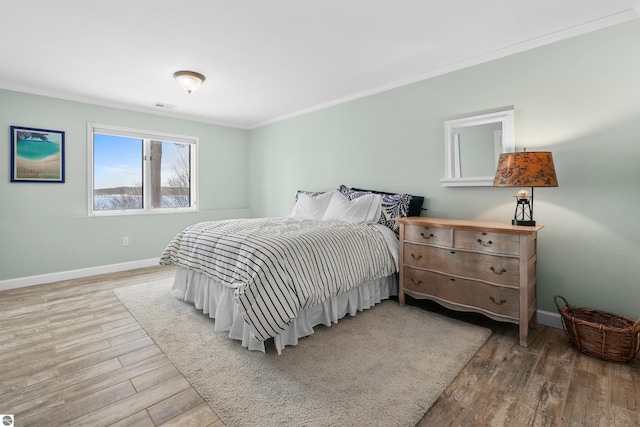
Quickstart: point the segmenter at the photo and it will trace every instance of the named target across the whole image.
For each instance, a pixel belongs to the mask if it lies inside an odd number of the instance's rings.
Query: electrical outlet
[[[122,246],[124,247],[128,247],[129,245],[129,237],[123,237],[122,240]]]

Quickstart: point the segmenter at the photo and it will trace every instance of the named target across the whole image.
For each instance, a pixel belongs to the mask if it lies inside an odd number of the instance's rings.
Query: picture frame
[[[11,140],[11,182],[64,183],[65,179],[65,132],[61,131],[17,126],[10,126]]]

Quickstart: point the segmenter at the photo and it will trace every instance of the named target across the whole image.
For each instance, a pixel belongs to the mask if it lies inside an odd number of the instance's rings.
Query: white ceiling
[[[245,128],[250,128],[416,81],[640,17],[640,0],[250,0],[0,0],[0,88]],[[201,89],[190,95],[180,89],[171,75],[181,69],[197,71],[208,77]],[[171,110],[154,107],[157,102],[176,106]]]

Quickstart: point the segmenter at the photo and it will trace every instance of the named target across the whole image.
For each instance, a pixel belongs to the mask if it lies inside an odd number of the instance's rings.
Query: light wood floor
[[[173,275],[173,269],[157,267],[36,286],[0,292],[0,414],[14,414],[16,426],[203,426],[220,427],[224,424],[164,355],[113,294],[113,289]],[[532,344],[525,349],[517,344],[517,326],[489,321],[480,315],[451,312],[427,301],[410,300],[408,303],[487,326],[494,330],[493,334],[420,422],[418,426],[640,426],[640,358],[628,364],[606,363],[575,352],[567,343],[562,331],[540,326],[532,333]]]

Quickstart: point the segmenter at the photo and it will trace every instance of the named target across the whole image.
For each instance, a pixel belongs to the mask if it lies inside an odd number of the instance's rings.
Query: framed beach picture
[[[64,143],[65,133],[61,131],[11,126],[11,182],[39,182],[64,183]]]

